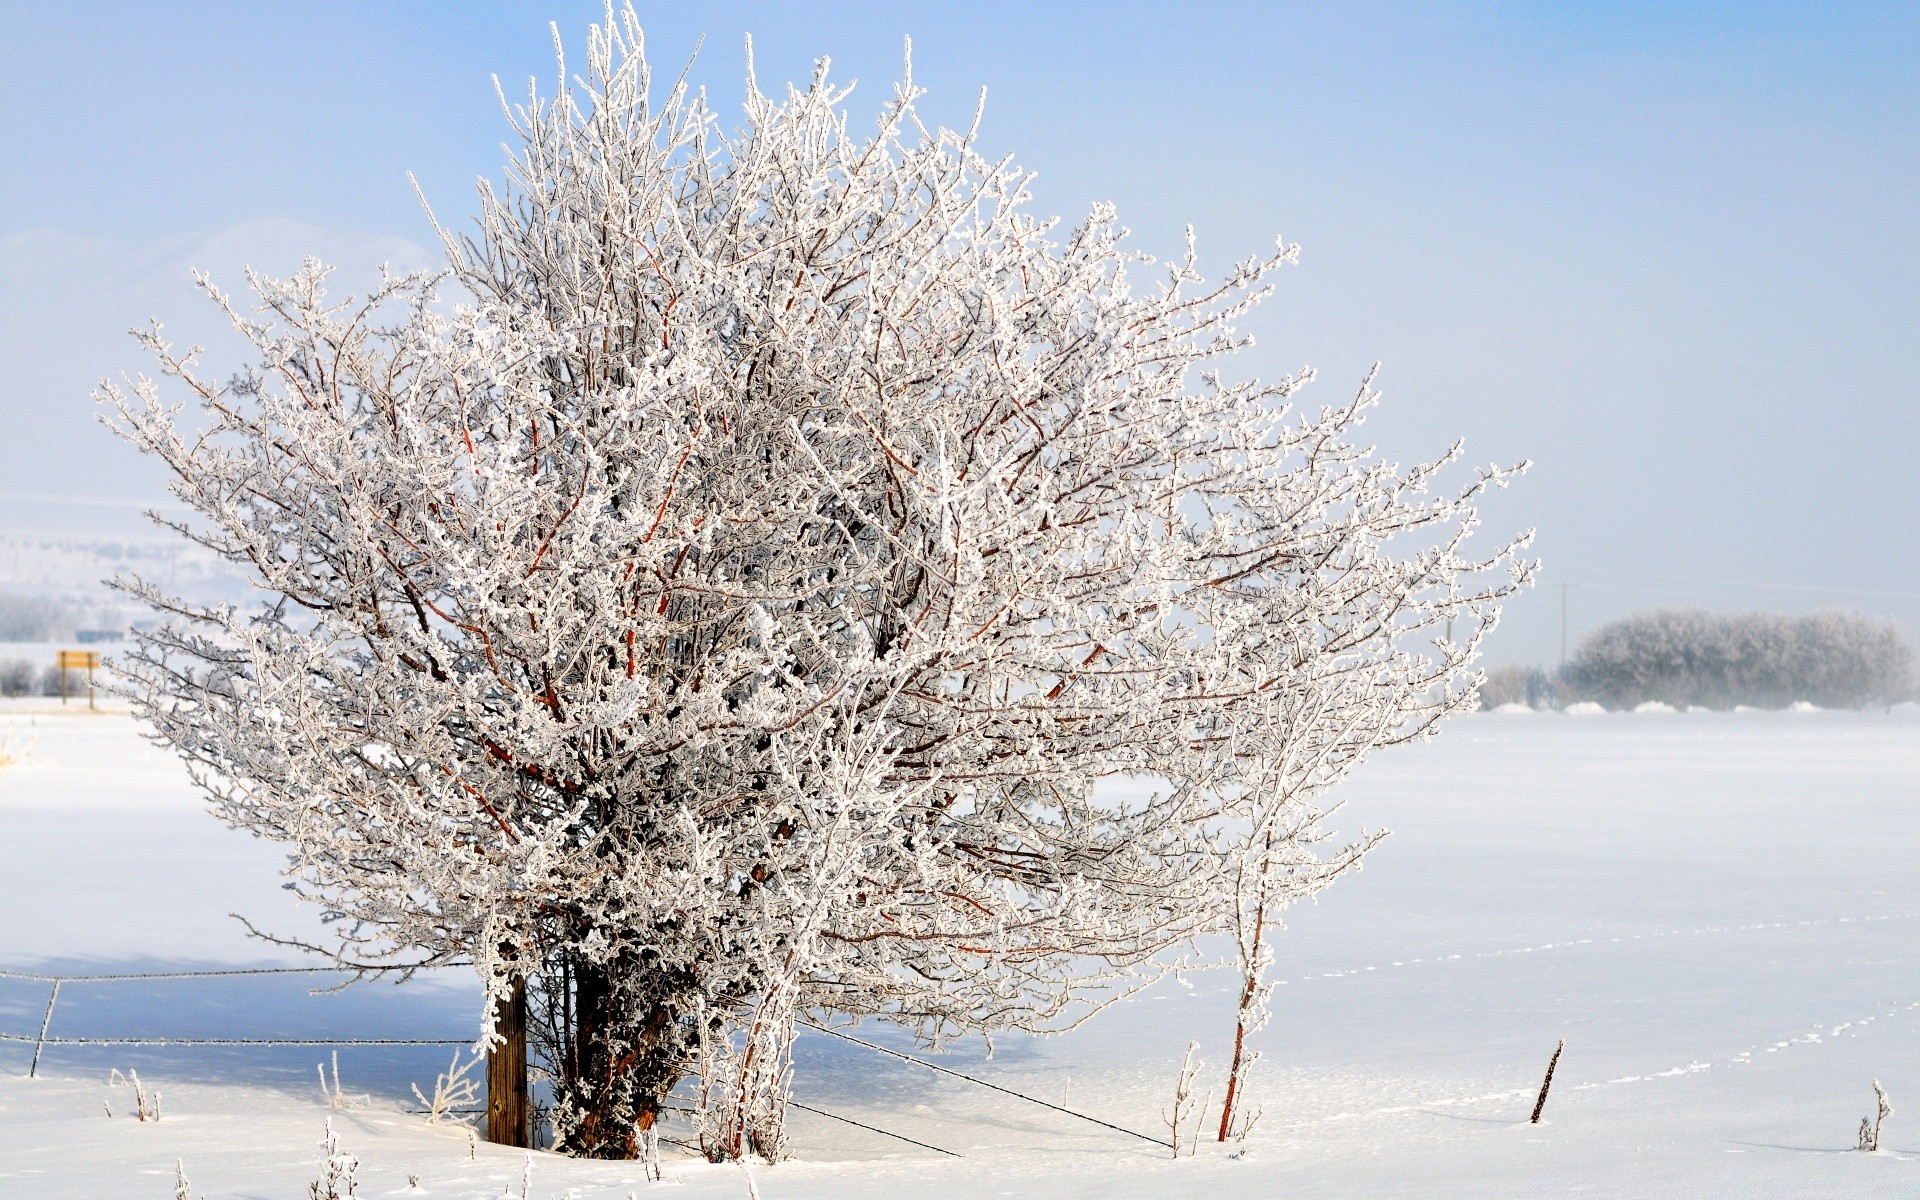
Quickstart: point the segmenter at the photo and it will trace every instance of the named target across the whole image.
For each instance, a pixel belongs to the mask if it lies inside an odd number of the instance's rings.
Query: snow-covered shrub
[[[1478,692],[1481,708],[1490,710],[1509,704],[1519,704],[1538,709],[1552,708],[1557,700],[1557,690],[1553,678],[1541,668],[1529,665],[1511,664],[1488,670]]]
[[[881,1015],[931,1038],[995,1029],[1058,1029],[1160,974],[1179,947],[1323,888],[1373,840],[1326,849],[1320,796],[1376,746],[1426,735],[1473,703],[1471,664],[1501,600],[1529,576],[1516,542],[1467,555],[1477,497],[1512,473],[1489,467],[1442,488],[1457,451],[1405,470],[1371,456],[1355,434],[1376,393],[1307,411],[1288,404],[1310,373],[1262,384],[1214,373],[1289,245],[1204,285],[1191,255],[1158,268],[1127,248],[1107,206],[1071,229],[1029,214],[1026,173],[978,154],[972,134],[923,128],[905,82],[869,137],[854,134],[824,69],[776,102],[751,85],[737,133],[681,86],[653,97],[632,11],[593,35],[581,85],[514,111],[521,146],[504,193],[484,188],[478,232],[447,243],[450,276],[471,303],[450,311],[426,276],[390,278],[364,300],[330,298],[318,263],[281,282],[253,276],[255,312],[214,291],[258,361],[223,385],[151,330],[143,339],[199,409],[180,423],[155,382],[102,386],[123,434],[171,468],[200,538],[275,599],[255,608],[198,607],[134,579],[125,588],[171,616],[123,659],[125,689],[157,734],[190,760],[225,820],[292,844],[296,886],[340,917],[343,957],[472,959],[496,999],[526,981],[562,1148],[631,1158],[678,1080],[696,1074],[723,1157],[776,1149],[796,1020]],[[1116,776],[1160,781],[1124,794],[1096,789]],[[1268,959],[1256,935],[1242,965],[1256,975]]]
[[[14,697],[30,695],[34,692],[37,673],[35,665],[29,660],[14,658],[0,661],[0,696]]]
[[[108,1083],[109,1089],[118,1086],[129,1087],[133,1090],[135,1115],[140,1122],[158,1122],[161,1116],[160,1095],[157,1090],[149,1092],[140,1079],[136,1070],[131,1070],[123,1075],[115,1068],[110,1073]],[[112,1116],[110,1102],[107,1106],[107,1115]]]
[[[320,1175],[309,1184],[309,1200],[357,1200],[357,1157],[344,1150],[334,1130],[330,1116],[326,1122],[324,1135],[321,1145]]]
[[[472,1077],[472,1071],[485,1060],[479,1055],[464,1056],[460,1050],[455,1049],[447,1072],[437,1074],[431,1097],[422,1092],[417,1084],[410,1085],[416,1099],[423,1105],[429,1124],[440,1124],[455,1110],[481,1100],[480,1081]]]
[[[1892,623],[1839,611],[1800,617],[1763,613],[1724,614],[1677,608],[1645,612],[1611,623],[1585,638],[1561,675],[1567,695],[1618,709],[1648,703],[1728,709],[1738,705],[1781,709],[1799,700],[1825,708],[1853,708],[1889,704],[1904,698],[1913,687],[1914,650]]]
[[[41,671],[39,679],[39,693],[44,696],[63,696],[84,698],[88,693],[89,683],[87,671],[72,669],[63,669],[56,665],[48,665]]]

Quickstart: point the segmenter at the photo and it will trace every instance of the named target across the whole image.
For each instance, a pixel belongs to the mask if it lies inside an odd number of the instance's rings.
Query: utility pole
[[[1570,590],[1573,584],[1563,582],[1558,585],[1562,593],[1561,614],[1561,641],[1560,664],[1563,669],[1566,665],[1568,656],[1568,598]]]
[[[527,1045],[527,999],[524,979],[513,979],[509,993],[495,1001],[494,1022],[499,1042],[488,1049],[486,1057],[487,1098],[486,1137],[489,1142],[514,1147],[530,1146]]]

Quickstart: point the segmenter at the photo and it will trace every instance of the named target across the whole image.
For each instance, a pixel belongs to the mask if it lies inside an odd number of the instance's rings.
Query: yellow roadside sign
[[[67,701],[67,671],[72,670],[84,670],[88,672],[87,693],[90,709],[95,708],[93,672],[100,666],[100,656],[98,651],[58,650],[57,655],[57,667],[60,679],[60,693],[63,706]]]

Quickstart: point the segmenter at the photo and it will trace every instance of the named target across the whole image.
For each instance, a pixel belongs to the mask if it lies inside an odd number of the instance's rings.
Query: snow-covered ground
[[[1291,916],[1254,1091],[1264,1113],[1243,1159],[1203,1143],[1197,1160],[815,1034],[801,1041],[796,1099],[960,1154],[948,1158],[803,1110],[791,1118],[797,1160],[754,1172],[762,1197],[1060,1197],[1913,1195],[1920,1177],[1920,714],[1482,714],[1457,722],[1440,741],[1379,756],[1345,789],[1341,825],[1395,830],[1364,871]],[[358,1159],[361,1195],[520,1196],[525,1157],[406,1114],[408,1081],[428,1084],[448,1052],[430,1048],[342,1050],[342,1082],[372,1102],[328,1114],[312,1076],[319,1048],[160,1049],[52,1047],[34,1080],[24,1079],[30,1046],[0,1042],[0,1197],[170,1197],[178,1158],[199,1197],[304,1197],[326,1118]],[[203,814],[178,765],[137,739],[131,720],[22,701],[0,710],[0,740],[22,758],[0,771],[0,968],[82,973],[294,961],[245,935],[229,911],[287,933],[316,928],[278,889],[276,848],[227,831]],[[476,994],[468,979],[447,977],[315,997],[300,977],[63,986],[53,1035],[460,1037],[471,1032]],[[1195,1039],[1216,1085],[1231,1032],[1227,978],[1199,975],[1167,983],[1060,1039],[957,1048],[942,1063],[1156,1135],[1182,1050]],[[529,1196],[593,1200],[673,1185],[690,1195],[747,1196],[741,1169],[670,1158],[664,1184],[647,1185],[636,1168],[533,1155]],[[46,1008],[47,984],[0,978],[0,1032],[33,1034]],[[1896,1105],[1880,1155],[1850,1149],[1878,1077]],[[133,1068],[164,1096],[161,1122],[135,1122],[128,1090],[105,1084],[109,1068]],[[1541,1125],[1525,1122],[1546,1061],[1558,1038],[1568,1042]]]

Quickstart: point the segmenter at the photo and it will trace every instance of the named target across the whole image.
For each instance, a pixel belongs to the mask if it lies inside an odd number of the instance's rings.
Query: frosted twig
[[[1171,1109],[1163,1111],[1163,1119],[1169,1126],[1173,1157],[1177,1159],[1181,1152],[1181,1131],[1188,1118],[1191,1105],[1193,1081],[1204,1065],[1194,1057],[1199,1043],[1191,1041],[1185,1053],[1176,1081]]]
[[[1856,1149],[1868,1152],[1877,1152],[1880,1147],[1881,1126],[1887,1116],[1892,1115],[1893,1110],[1886,1092],[1876,1078],[1872,1083],[1876,1098],[1876,1114],[1871,1118],[1863,1118],[1859,1130]]]
[[[436,1075],[433,1094],[429,1097],[423,1094],[416,1083],[410,1085],[413,1094],[427,1111],[428,1124],[440,1124],[451,1110],[474,1104],[479,1098],[478,1082],[470,1076],[474,1068],[484,1061],[483,1056],[476,1054],[463,1059],[461,1051],[456,1048],[447,1071]]]

